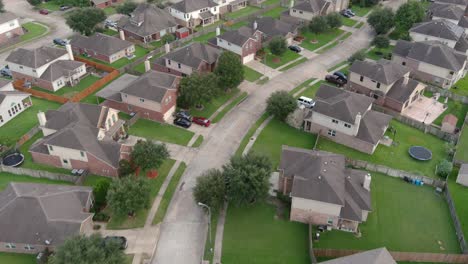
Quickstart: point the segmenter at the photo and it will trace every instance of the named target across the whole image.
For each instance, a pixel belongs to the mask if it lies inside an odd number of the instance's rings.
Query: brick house
[[[218,59],[222,51],[210,45],[203,44],[195,42],[173,51],[153,61],[152,68],[157,71],[168,73],[179,76],[187,76],[195,72],[201,73],[206,72],[212,72],[215,68]]]
[[[375,103],[386,107],[400,113],[404,112],[408,108],[419,98],[423,95],[426,86],[410,78],[410,69],[405,66],[383,59],[376,61],[355,61],[350,68],[349,80],[347,84],[346,88],[351,91],[367,95],[375,99]]]
[[[107,100],[100,105],[102,105],[128,113],[138,113],[141,118],[148,119],[159,122],[167,122],[168,120],[176,110],[177,90],[180,79],[176,76],[170,74],[152,71],[149,71],[141,76],[136,76],[128,74],[123,75],[113,82],[97,93],[97,96]]]
[[[99,33],[97,33],[89,37],[80,35],[76,35],[71,39],[70,44],[75,55],[80,55],[85,54],[85,55],[108,63],[112,63],[122,58],[128,58],[130,59],[134,57],[135,45],[131,42],[125,40]]]
[[[79,83],[82,78],[86,75],[86,63],[75,61],[69,44],[65,49],[50,47],[45,46],[31,50],[20,48],[12,51],[6,59],[14,80],[23,80],[35,86],[52,91],[56,91],[65,86],[73,86]]]
[[[374,99],[367,96],[351,92],[327,85],[322,84],[319,88],[316,94],[316,103],[313,109],[309,110],[304,119],[304,131],[318,134],[331,140],[338,143],[368,154],[373,154],[388,127],[390,121],[393,117],[376,111],[371,110]]]
[[[107,107],[81,103],[66,103],[57,110],[49,110],[45,113],[39,111],[38,115],[39,125],[42,130],[44,137],[33,144],[29,150],[32,156],[33,161],[42,164],[69,169],[86,169],[92,174],[113,177],[118,176],[119,160],[127,158],[132,147],[117,142],[122,138],[126,137],[126,132],[124,128],[124,121],[118,118],[118,110]]]
[[[264,45],[269,42],[272,38],[277,37],[283,37],[286,41],[288,45],[291,45],[295,36],[298,34],[298,28],[297,24],[290,23],[270,17],[263,17],[258,19],[257,19],[250,24],[252,28],[257,28],[257,30],[261,32],[263,37],[263,43]]]
[[[446,45],[436,41],[414,42],[399,40],[393,50],[392,61],[396,63],[407,67],[411,69],[411,76],[416,79],[434,84],[443,88],[448,89],[466,75],[466,66],[467,56],[454,50]]]
[[[175,18],[169,14],[168,10],[161,9],[152,4],[144,3],[138,5],[136,9],[132,12],[130,16],[123,16],[119,21],[117,27],[118,29],[123,31],[126,38],[130,38],[138,40],[144,43],[160,40],[164,35],[175,33],[178,25]]]
[[[347,8],[349,4],[349,0],[305,0],[303,1],[298,1],[292,4],[294,5],[289,9],[289,16],[298,19],[302,21],[311,21],[314,17],[326,15],[333,12],[338,12],[342,10]]]
[[[190,28],[194,28],[197,26],[206,26],[214,23],[219,20],[220,8],[217,3],[211,0],[183,0],[174,4],[169,7],[169,12],[176,20],[179,25]]]
[[[125,2],[125,0],[91,0],[91,6],[98,8],[103,9],[107,7],[113,6],[121,4]]]
[[[359,224],[367,220],[368,214],[371,210],[371,196],[370,192],[371,176],[365,171],[350,169],[345,167],[345,156],[322,151],[310,150],[286,146],[283,146],[280,160],[278,185],[280,193],[292,197],[291,204],[290,220],[315,225],[325,225],[335,229],[351,232],[357,232]]]
[[[330,260],[324,262],[320,262],[320,264],[397,264],[390,253],[386,248],[379,248],[377,249],[369,250],[351,255],[338,258]]]
[[[20,25],[18,17],[12,13],[8,12],[4,12],[0,14],[0,45],[8,43],[9,40],[22,35],[24,34],[23,28]]]
[[[17,117],[21,113],[32,105],[32,102],[29,93],[20,92],[14,89],[11,81],[0,79],[0,128],[4,125],[9,121]]]
[[[240,56],[242,63],[245,64],[253,60],[254,60],[256,52],[262,48],[262,43],[263,35],[260,31],[250,27],[244,26],[236,30],[227,31],[223,34],[217,36],[213,39],[208,42],[213,45],[232,52]]]
[[[54,250],[57,247],[63,244],[66,239],[80,234],[92,232],[93,226],[93,213],[89,213],[93,203],[92,188],[88,187],[78,186],[27,183],[11,182],[0,194],[0,246],[0,251],[12,253],[23,253],[36,254],[46,249]]]

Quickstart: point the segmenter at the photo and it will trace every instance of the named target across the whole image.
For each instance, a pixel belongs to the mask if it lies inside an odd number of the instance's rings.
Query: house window
[[[116,115],[114,115],[116,114],[112,115],[112,118],[113,122],[116,122]]]
[[[336,124],[340,123],[339,122],[338,120],[334,119],[332,119],[332,122]]]
[[[343,125],[347,128],[351,128],[351,125],[346,123]]]
[[[6,248],[11,249],[15,249],[16,247],[16,245],[11,243],[7,243],[5,246]]]
[[[327,221],[327,224],[332,225],[333,223],[333,218],[329,217]]]
[[[379,88],[380,88],[381,83],[380,85],[380,83],[377,83],[376,87]]]
[[[50,151],[53,151],[53,146],[50,145],[48,146]]]
[[[85,157],[85,155],[83,151],[80,151],[80,153],[81,157]]]
[[[231,43],[228,42],[228,46],[231,46]]]
[[[34,69],[31,71],[36,72],[36,70]]]
[[[360,81],[363,82],[364,78],[363,76],[360,76]]]
[[[23,69],[23,66],[19,66],[20,69]]]
[[[293,13],[296,13],[296,10],[293,10]]]
[[[66,164],[68,164],[68,160],[67,159],[63,159],[63,163]]]
[[[303,11],[299,11],[300,14],[303,14]]]
[[[11,118],[12,114],[10,110],[8,110],[8,113]]]
[[[168,65],[171,65],[171,60],[168,60]]]
[[[15,26],[15,23],[13,22],[8,25],[11,27]]]
[[[454,71],[450,71],[449,74],[452,75],[454,74]]]
[[[3,123],[4,122],[3,117],[4,116],[0,115],[0,123]]]
[[[404,67],[406,64],[406,62],[403,61],[402,64]]]
[[[124,97],[127,98],[127,94],[124,94]]]
[[[141,101],[139,102],[144,102],[144,99],[142,98],[138,99]]]
[[[179,62],[178,64],[178,68],[180,69],[181,68],[181,64]]]
[[[222,43],[224,41],[221,39],[219,39],[219,42]]]
[[[36,249],[34,247],[30,245],[27,245],[23,248],[27,250],[31,250]]]
[[[19,110],[23,110],[22,109],[20,104],[16,105],[18,106]]]
[[[331,129],[328,130],[328,135],[332,136],[336,136],[336,131]]]

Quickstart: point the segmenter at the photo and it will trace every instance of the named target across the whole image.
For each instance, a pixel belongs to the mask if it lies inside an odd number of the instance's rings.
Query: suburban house
[[[320,151],[283,146],[279,168],[278,192],[291,197],[291,205],[290,220],[315,225],[325,225],[335,229],[351,232],[358,232],[358,225],[367,220],[368,213],[372,211],[370,185],[371,187],[371,176],[365,171],[346,168],[345,159],[343,155]]]
[[[330,260],[324,262],[320,262],[320,264],[398,264],[393,258],[386,248],[377,248],[379,249],[370,250],[355,254]]]
[[[143,3],[138,5],[136,9],[128,16],[123,16],[119,21],[117,27],[118,29],[123,31],[126,38],[130,38],[138,40],[144,43],[160,40],[164,35],[175,33],[178,25],[174,17],[170,15],[168,11],[159,8],[153,4]]]
[[[255,29],[255,27],[251,28],[251,27],[244,26],[236,30],[228,31],[209,41],[210,43],[225,50],[230,51],[240,56],[242,63],[245,64],[249,62],[254,60],[256,52],[262,48],[262,41],[263,37],[261,32]]]
[[[461,164],[461,165],[456,181],[457,183],[462,185],[468,187],[468,164]]]
[[[33,105],[29,93],[20,92],[14,89],[12,82],[4,79],[0,79],[0,128],[4,125],[9,121],[17,116],[29,107]]]
[[[376,111],[370,110],[375,99],[367,96],[351,92],[327,85],[322,84],[319,88],[316,94],[316,103],[313,109],[309,110],[304,119],[304,130],[327,138],[333,141],[365,153],[372,154],[380,143],[392,117]]]
[[[460,19],[464,14],[464,9],[459,6],[455,5],[444,4],[432,3],[428,9],[427,13],[430,19],[435,20],[446,20],[457,25]]]
[[[94,214],[89,212],[93,202],[92,188],[80,186],[72,186],[45,184],[11,182],[0,194],[0,246],[0,251],[5,252],[34,254],[42,251],[48,248],[52,250],[63,243],[67,238],[92,231],[93,225],[92,218]]]
[[[458,26],[463,28],[465,32],[465,34],[468,34],[468,12],[466,9],[464,13],[464,14],[459,20],[457,26],[458,24]],[[467,8],[468,10],[468,5]]]
[[[206,26],[214,23],[219,20],[219,5],[211,0],[184,0],[174,4],[169,7],[169,11],[171,15],[175,17],[178,24],[186,27],[193,28],[197,26]]]
[[[45,46],[31,50],[21,48],[17,49],[10,53],[6,60],[11,71],[14,80],[22,80],[34,86],[52,91],[56,91],[65,86],[73,86],[79,83],[81,79],[86,75],[86,63],[75,61],[72,52],[71,48],[68,44],[65,49],[50,47]]]
[[[219,56],[221,55],[222,51],[210,45],[203,44],[195,42],[171,52],[153,61],[153,69],[157,71],[164,72],[180,76],[186,76],[191,74],[194,72],[213,72]]]
[[[136,76],[128,74],[124,74],[97,93],[97,96],[107,100],[101,105],[128,113],[138,113],[139,117],[161,122],[167,122],[176,110],[177,89],[180,80],[177,76],[170,74],[152,71],[151,70],[140,76]]]
[[[413,104],[423,93],[426,86],[419,82],[410,78],[410,68],[385,59],[377,61],[362,61],[356,60],[350,68],[349,80],[347,84],[347,89],[351,91],[367,95],[375,99],[375,103],[401,113]]]
[[[431,20],[431,21],[419,23],[414,26],[409,30],[412,40],[416,42],[431,41],[438,41],[450,47],[450,48],[454,48],[457,43],[460,39],[464,37],[464,29],[453,23],[446,20]]]
[[[448,46],[436,41],[420,42],[412,42],[401,40],[399,40],[393,50],[392,61],[396,63],[407,67],[411,69],[411,76],[416,79],[434,84],[443,88],[448,89],[460,79],[464,77],[466,73],[466,66],[467,56],[454,50]]]
[[[291,45],[295,36],[297,35],[298,31],[298,26],[294,24],[290,23],[270,17],[263,17],[258,19],[251,23],[251,25],[254,29],[255,24],[258,31],[262,32],[263,39],[263,43],[269,42],[272,38],[277,37],[284,37],[288,45]]]
[[[134,57],[135,47],[133,43],[128,41],[103,34],[97,33],[89,37],[80,35],[76,35],[71,39],[70,44],[75,55],[83,55],[91,57],[108,63],[113,63],[123,58],[130,58]]]
[[[289,10],[289,16],[299,19],[303,21],[311,21],[314,17],[319,16],[326,15],[333,12],[338,12],[342,10],[347,8],[349,4],[349,0],[303,0],[293,4],[293,5]]]
[[[125,0],[91,0],[91,6],[98,8],[103,9],[107,7],[113,6],[121,4],[125,2]]]
[[[8,12],[4,12],[0,14],[0,45],[7,43],[11,39],[24,34],[23,28],[20,25],[18,17],[12,13]]]
[[[465,8],[468,4],[468,0],[434,0],[434,3],[441,4],[457,5],[458,6],[462,8]]]
[[[57,110],[49,110],[45,113],[40,111],[38,114],[39,125],[42,130],[44,137],[33,144],[29,150],[32,155],[33,162],[69,169],[82,169],[87,170],[91,173],[106,176],[118,176],[119,160],[128,158],[131,147],[118,143],[117,141],[127,136],[124,126],[124,121],[118,118],[119,111],[108,107],[81,103],[66,103]]]

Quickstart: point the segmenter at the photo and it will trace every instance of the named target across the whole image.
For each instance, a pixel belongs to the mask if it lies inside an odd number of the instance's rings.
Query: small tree
[[[216,169],[212,169],[207,171],[201,176],[197,178],[195,188],[194,186],[193,194],[196,202],[200,202],[210,206],[212,210],[217,211],[223,206],[225,198],[225,182],[223,174],[220,170]]]
[[[174,35],[172,34],[167,34],[163,36],[160,41],[162,42],[160,43],[164,43],[164,44],[173,42],[176,39]]]
[[[327,20],[324,16],[315,16],[310,22],[308,26],[310,32],[318,34],[321,33],[325,32],[331,29],[330,28],[330,27]]]
[[[385,34],[394,26],[395,22],[395,15],[391,8],[377,8],[370,14],[367,20],[369,24],[373,27],[377,34]]]
[[[87,7],[89,8],[82,8],[71,11],[69,15],[66,18],[66,22],[71,29],[75,31],[79,32],[84,35],[89,36],[93,34],[96,30],[97,25],[102,22],[106,19],[106,15],[102,9]]]
[[[374,45],[378,48],[382,49],[384,48],[388,48],[390,44],[390,41],[388,37],[384,35],[377,35],[374,39],[372,43]]]
[[[450,160],[451,159],[454,157],[454,156],[456,152],[457,147],[456,146],[453,142],[445,142],[444,146],[446,153]]]
[[[335,29],[341,27],[343,24],[342,20],[342,16],[336,12],[334,12],[329,14],[325,17],[330,28]]]
[[[93,188],[94,201],[94,205],[96,208],[100,208],[106,204],[106,198],[108,190],[110,185],[110,181],[104,179],[100,179],[95,185]]]
[[[117,13],[128,15],[129,15],[136,9],[137,5],[135,2],[129,1],[127,1],[122,4],[116,7],[116,8]]]
[[[147,208],[150,203],[150,187],[149,183],[147,179],[143,177],[127,177],[114,180],[110,185],[107,194],[107,201],[108,205],[111,210],[115,215],[122,216],[127,214],[132,215],[140,209]]]
[[[93,234],[88,237],[83,235],[72,237],[68,239],[60,246],[55,250],[55,254],[49,259],[49,264],[63,264],[76,263],[99,264],[105,263],[108,264],[121,264],[125,262],[125,257],[123,251],[119,249],[120,245],[117,241],[109,241],[105,243],[100,234]]]
[[[198,108],[202,108],[204,104],[212,100],[219,92],[217,76],[213,73],[205,74],[201,74],[195,73],[183,78],[180,83],[178,101],[179,106],[181,106],[189,108],[194,106]]]
[[[439,176],[443,178],[447,178],[450,174],[451,173],[453,168],[453,164],[449,161],[447,160],[443,160],[437,165],[436,174]]]
[[[139,168],[144,171],[151,169],[158,169],[167,158],[169,158],[169,152],[165,144],[157,144],[149,140],[146,141],[140,140],[135,144],[131,153],[130,157],[135,166]]]
[[[357,60],[364,61],[365,57],[366,59],[366,54],[364,50],[360,50],[356,52],[349,58],[348,59],[349,62],[352,63]]]
[[[425,17],[425,9],[421,2],[412,0],[410,0],[399,7],[396,13],[395,18],[395,25],[399,33],[400,32],[406,32],[412,27],[414,23],[422,22]]]
[[[119,161],[119,167],[118,172],[120,177],[124,177],[129,175],[135,172],[135,168],[132,165],[130,161],[123,159]]]
[[[240,85],[244,78],[244,74],[243,65],[238,55],[235,54],[229,51],[224,51],[221,55],[218,60],[218,62],[214,72],[217,77],[218,81],[218,86],[223,90],[227,90],[235,88]]]
[[[283,55],[287,50],[287,43],[284,37],[280,36],[277,36],[273,38],[268,45],[269,48],[272,54],[279,56]]]
[[[268,114],[273,115],[279,120],[284,121],[290,113],[294,112],[297,107],[297,103],[295,98],[292,95],[285,91],[276,91],[270,95],[270,96],[267,100],[267,104],[266,111]]]
[[[42,3],[42,0],[27,0],[29,4],[34,5],[32,6],[36,6]]]

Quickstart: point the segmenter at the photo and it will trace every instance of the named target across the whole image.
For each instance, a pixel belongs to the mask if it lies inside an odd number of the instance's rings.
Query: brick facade
[[[103,9],[107,7],[114,6],[112,5],[117,5],[122,3],[126,0],[109,0],[107,1],[106,1],[102,3],[95,5],[93,5],[97,8]]]
[[[164,65],[159,64],[157,63],[153,63],[152,65],[152,69],[156,71],[161,72],[167,73],[178,76],[183,76],[183,73],[167,67]],[[216,64],[217,63],[209,64],[205,62],[202,62],[196,70],[199,73],[209,73],[214,71]]]
[[[321,225],[329,225],[336,229],[338,226],[339,218],[335,216],[323,214],[318,212],[309,211],[301,209],[295,208],[291,208],[290,215],[290,220],[304,223],[308,224]],[[333,223],[328,222],[329,220],[333,220]]]
[[[260,32],[258,31],[254,34],[253,38],[256,38],[254,39],[250,39],[245,43],[244,44],[242,52],[242,55],[243,57],[247,56],[251,54],[255,54],[256,52],[262,48],[262,35],[264,35]]]
[[[18,72],[12,71],[13,80],[21,80],[29,82],[33,85],[31,86],[37,86],[44,89],[52,91],[54,91],[53,87],[53,83],[42,79],[31,77],[33,76],[26,75]]]
[[[6,43],[11,39],[24,34],[23,28],[22,27],[18,27],[14,29],[9,31],[2,34],[0,34],[0,45]]]

